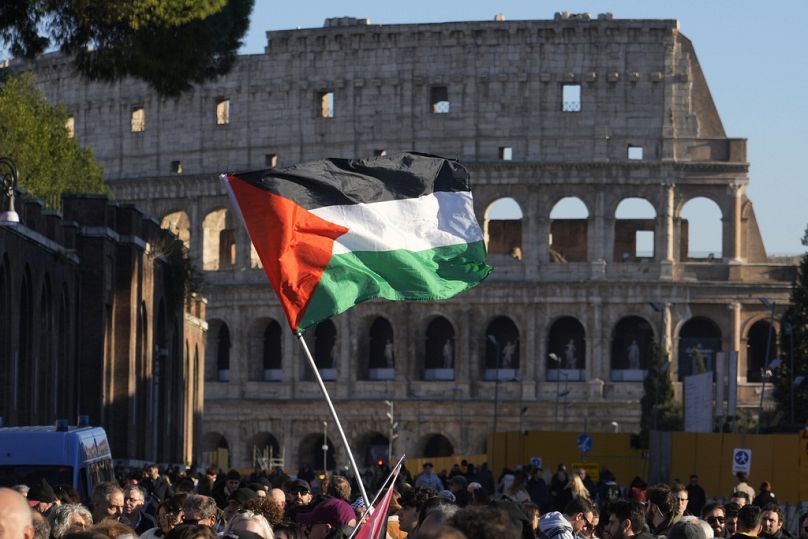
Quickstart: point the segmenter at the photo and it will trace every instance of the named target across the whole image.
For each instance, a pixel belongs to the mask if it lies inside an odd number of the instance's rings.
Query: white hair
[[[246,530],[247,522],[252,522],[258,525],[261,531],[257,532],[263,539],[274,539],[274,534],[270,524],[262,514],[247,510],[242,510],[235,514],[232,519],[228,522],[226,527],[223,533],[223,537],[227,537],[230,530]]]
[[[91,513],[81,504],[64,504],[62,505],[54,506],[50,512],[49,517],[51,528],[51,535],[57,539],[66,534],[72,523],[74,514],[80,514],[85,520],[88,527],[93,524],[93,519]]]
[[[703,520],[695,516],[691,515],[681,517],[680,521],[692,523],[697,525],[702,528],[706,536],[706,539],[714,539],[714,531],[710,524]]]

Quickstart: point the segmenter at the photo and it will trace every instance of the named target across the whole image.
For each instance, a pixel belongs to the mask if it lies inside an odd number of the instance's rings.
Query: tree
[[[73,58],[79,73],[92,80],[110,81],[132,76],[146,82],[162,95],[174,96],[190,88],[192,84],[210,80],[229,72],[235,62],[242,38],[248,27],[253,0],[16,0],[0,2],[0,39],[15,56],[31,58],[50,48],[56,48]]]
[[[96,164],[91,149],[82,149],[76,139],[70,137],[66,125],[68,115],[62,106],[53,107],[35,86],[32,75],[24,75],[17,78],[9,78],[0,85],[0,155],[11,158],[16,164],[20,173],[19,183],[27,193],[42,198],[48,205],[55,206],[60,194],[67,191],[97,193],[107,193],[108,189],[102,180],[101,168]]]
[[[780,418],[778,427],[790,430],[796,430],[802,427],[808,417],[808,382],[804,382],[795,387],[791,387],[794,381],[800,375],[808,375],[808,251],[802,257],[797,270],[797,275],[792,287],[789,304],[782,318],[780,337],[780,349],[783,362],[772,374],[773,394],[777,408],[775,415]],[[801,243],[808,248],[808,228],[807,226]],[[792,388],[794,402],[794,416],[792,421],[791,412],[791,404]],[[792,354],[794,369],[791,370]]]
[[[680,430],[682,426],[682,411],[681,404],[675,401],[672,383],[669,374],[669,354],[656,343],[654,349],[644,382],[643,380],[644,393],[641,399],[641,413],[639,441],[641,447],[647,448],[649,443],[649,435],[651,430]]]

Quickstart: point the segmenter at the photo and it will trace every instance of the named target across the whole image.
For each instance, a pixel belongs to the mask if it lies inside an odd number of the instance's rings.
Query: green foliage
[[[166,233],[153,245],[152,256],[159,258],[163,258],[166,263],[166,278],[167,282],[166,297],[169,308],[173,310],[182,305],[192,294],[201,292],[204,282],[203,273],[193,265],[188,252],[182,241]]]
[[[77,140],[69,137],[66,127],[67,113],[63,108],[50,105],[35,86],[32,75],[26,75],[16,78],[9,78],[0,85],[0,155],[10,157],[16,164],[19,170],[19,183],[27,193],[43,199],[47,204],[54,206],[62,192],[108,193],[108,189],[102,180],[101,169],[96,163],[91,150],[81,148]]]
[[[227,73],[233,66],[243,37],[247,30],[254,0],[18,0],[0,3],[0,40],[7,44],[14,56],[33,57],[53,46],[74,59],[78,71],[90,79],[109,81],[131,76],[145,81],[162,95],[173,96],[191,88],[192,84],[210,80]]]
[[[783,364],[772,372],[773,396],[776,402],[775,420],[779,417],[780,421],[771,421],[781,430],[796,431],[803,427],[808,416],[808,379],[796,387],[792,387],[792,382],[798,375],[808,376],[808,251],[802,258],[799,264],[796,279],[792,285],[789,305],[782,318],[779,347]],[[794,417],[792,422],[791,415],[791,394],[793,388]],[[801,242],[808,247],[808,227]],[[794,366],[793,373],[791,368],[792,356]]]
[[[649,435],[651,430],[682,430],[682,407],[680,402],[675,401],[673,387],[669,374],[669,355],[667,351],[661,349],[659,345],[655,344],[651,360],[648,367],[647,374],[643,382],[644,392],[641,402],[641,428],[639,438],[641,447],[648,448]]]

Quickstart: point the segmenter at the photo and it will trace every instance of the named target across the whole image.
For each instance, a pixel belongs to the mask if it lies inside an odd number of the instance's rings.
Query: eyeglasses
[[[725,517],[719,516],[711,516],[706,519],[708,523],[712,524],[717,522],[720,523],[724,523],[725,521]]]
[[[687,498],[678,498],[679,502],[687,502],[690,500]]]
[[[305,495],[310,494],[310,491],[306,489],[294,489],[290,491],[292,495],[293,494],[300,495]]]

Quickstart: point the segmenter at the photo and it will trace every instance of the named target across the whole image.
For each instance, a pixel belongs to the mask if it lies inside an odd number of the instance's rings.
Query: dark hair
[[[423,522],[427,516],[433,513],[441,513],[443,518],[441,523],[445,522],[454,515],[458,508],[456,504],[450,502],[439,496],[434,496],[425,501],[419,512],[418,519],[418,527],[420,528]]]
[[[81,503],[81,497],[77,491],[70,485],[66,484],[58,484],[54,489],[57,498],[64,504],[70,504]]]
[[[532,517],[535,513],[540,515],[540,508],[535,504],[531,502],[524,502],[522,505],[524,510],[528,517]]]
[[[718,508],[722,509],[726,517],[727,511],[725,507],[719,503],[715,502],[704,505],[702,509],[701,514],[702,518],[704,518],[713,511]]]
[[[469,539],[485,539],[494,537],[505,539],[518,539],[522,536],[521,529],[516,528],[508,514],[504,511],[491,506],[469,506],[458,511],[448,519],[447,524],[460,531]]]
[[[219,539],[217,535],[212,528],[202,525],[180,525],[171,530],[165,537],[165,539],[196,539],[201,537],[203,539]]]
[[[738,512],[737,531],[740,532],[746,532],[756,530],[760,524],[761,520],[761,510],[757,506],[749,505],[742,506]]]
[[[302,539],[302,535],[300,527],[297,523],[285,521],[272,526],[275,537],[280,537],[282,533],[286,539]]]
[[[675,506],[677,508],[678,501],[668,486],[664,484],[657,484],[647,490],[648,502],[657,506],[662,514],[667,518],[673,514]]]
[[[748,493],[741,491],[736,491],[732,493],[731,498],[741,498],[745,499],[748,504],[750,501]]]
[[[778,515],[779,522],[784,525],[785,519],[785,515],[783,510],[778,504],[774,503],[769,503],[762,507],[761,512],[765,511],[776,512]]]
[[[109,537],[97,531],[89,530],[90,531],[74,532],[68,533],[62,536],[62,539],[109,539]]]
[[[575,515],[579,513],[590,513],[594,512],[594,507],[592,503],[588,500],[582,497],[577,497],[570,501],[563,510],[563,514],[568,516]]]
[[[432,489],[418,487],[414,487],[402,491],[401,495],[399,499],[399,504],[403,507],[411,507],[419,511],[430,498],[437,496],[437,492]]]
[[[643,529],[646,522],[644,506],[640,503],[635,501],[621,500],[617,500],[610,505],[608,510],[610,514],[614,514],[620,522],[622,527],[622,522],[628,519],[631,524],[630,528],[634,534],[639,534]]]
[[[740,507],[739,503],[734,502],[730,502],[724,505],[725,515],[727,517],[737,517]]]

